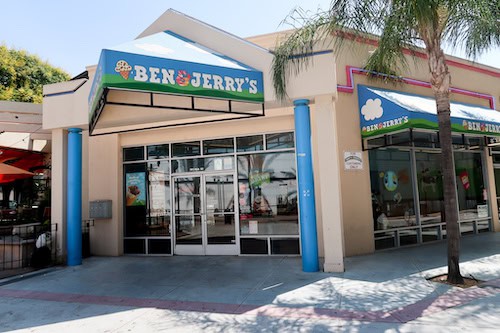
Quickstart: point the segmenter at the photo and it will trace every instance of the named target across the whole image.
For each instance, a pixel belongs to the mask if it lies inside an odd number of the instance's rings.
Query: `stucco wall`
[[[350,86],[354,88],[352,92],[345,92],[350,89],[340,88],[335,105],[335,110],[338,123],[338,143],[341,179],[343,226],[345,250],[345,255],[349,256],[370,253],[374,251],[373,223],[372,210],[368,153],[363,151],[364,165],[364,171],[344,171],[343,158],[344,151],[362,151],[359,120],[359,111],[356,85],[361,84],[433,97],[431,88],[397,81],[385,81],[378,79],[370,79],[364,74],[355,74],[351,76],[347,70],[348,66],[356,68],[363,68],[370,53],[377,48],[373,43],[347,42],[344,49],[339,53],[335,55],[337,81],[340,86]],[[500,70],[491,67],[473,63],[459,58],[448,56],[448,63],[452,78],[452,87],[467,91],[463,93],[452,93],[450,98],[454,101],[490,107],[490,100],[485,96],[472,96],[475,92],[484,95],[490,95],[494,97],[498,109],[500,102]],[[425,57],[421,53],[415,58],[408,56],[408,67],[404,68],[400,76],[424,82],[429,82],[429,72]],[[268,34],[247,38],[251,41],[263,47],[274,49],[279,34]],[[493,210],[494,229],[499,230],[497,213]],[[490,176],[488,187],[494,189],[494,177]],[[320,198],[320,203],[324,204],[327,198]],[[319,45],[318,50],[323,48]]]

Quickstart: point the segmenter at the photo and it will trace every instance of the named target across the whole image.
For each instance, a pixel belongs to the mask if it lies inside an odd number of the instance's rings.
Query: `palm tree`
[[[309,16],[300,10],[293,11],[285,21],[299,27],[276,47],[272,70],[275,91],[278,98],[282,100],[286,99],[286,83],[289,76],[297,73],[308,65],[314,48],[330,42],[335,52],[342,49],[347,36],[367,37],[372,34],[379,35],[378,48],[367,60],[366,69],[374,73],[396,74],[405,69],[408,64],[403,52],[404,48],[424,47],[427,55],[431,83],[437,106],[439,131],[441,143],[444,190],[444,205],[448,244],[448,283],[462,283],[463,279],[460,272],[459,257],[460,232],[458,222],[458,211],[451,134],[450,109],[450,75],[443,50],[443,42],[455,47],[465,47],[467,56],[474,58],[492,46],[500,45],[500,2],[496,0],[332,0],[329,9]]]

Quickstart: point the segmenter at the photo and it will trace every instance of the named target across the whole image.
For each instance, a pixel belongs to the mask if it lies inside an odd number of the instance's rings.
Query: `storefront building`
[[[281,104],[274,96],[270,72],[272,54],[268,49],[275,45],[278,33],[243,40],[170,9],[133,41],[103,51],[98,65],[87,67],[88,74],[71,81],[44,87],[44,128],[52,130],[52,219],[64,222],[59,234],[60,254],[72,262],[72,254],[79,245],[75,220],[94,218],[95,223],[91,231],[91,252],[99,255],[302,255],[304,270],[343,271],[343,257],[385,249],[446,239],[439,156],[439,141],[431,90],[426,80],[425,60],[416,55],[416,66],[395,83],[369,80],[361,68],[376,41],[350,41],[356,46],[337,56],[328,50],[318,50],[310,68],[290,80],[288,87],[289,101]],[[454,85],[452,115],[454,122],[455,164],[457,172],[457,195],[460,207],[460,226],[463,234],[499,230],[496,179],[496,137],[500,136],[500,117],[494,107],[498,103],[500,71],[453,58],[449,63]],[[82,176],[81,191],[72,181]]]

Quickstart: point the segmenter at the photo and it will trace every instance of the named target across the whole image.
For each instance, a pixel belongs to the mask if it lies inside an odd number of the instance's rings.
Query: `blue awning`
[[[91,133],[96,126],[99,118],[108,101],[106,99],[107,91],[116,90],[191,97],[193,102],[180,104],[189,106],[178,107],[179,99],[175,100],[172,105],[175,110],[226,113],[242,116],[246,114],[250,116],[262,115],[264,98],[263,93],[263,77],[262,72],[169,31],[165,31],[125,43],[118,46],[102,50],[89,97],[89,112]],[[211,108],[207,102],[196,104],[194,99],[210,99],[228,101],[227,106]],[[202,116],[184,113],[191,124]],[[239,103],[255,105],[252,107],[243,107],[241,112],[234,106]],[[160,106],[154,105],[152,96],[150,105],[139,105],[145,107],[169,107],[164,103]],[[259,109],[260,114],[246,112],[247,109]],[[183,120],[182,115],[177,114],[176,119]],[[125,124],[122,128],[131,128]],[[135,118],[141,118],[142,113]],[[132,126],[133,129],[141,126]]]
[[[414,128],[438,130],[437,112],[435,99],[429,97],[410,94],[401,92],[370,87],[358,84],[358,97],[362,138],[377,136],[409,128]],[[453,102],[450,106],[451,112],[451,123],[453,132],[478,134],[488,136],[500,136],[500,112],[481,106]]]

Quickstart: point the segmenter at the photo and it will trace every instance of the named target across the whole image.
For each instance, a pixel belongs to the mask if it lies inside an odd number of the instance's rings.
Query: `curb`
[[[46,274],[56,270],[60,269],[60,267],[48,267],[50,268],[46,268],[23,274],[13,276],[2,279],[0,279],[0,286],[2,286],[16,282],[34,277]]]

